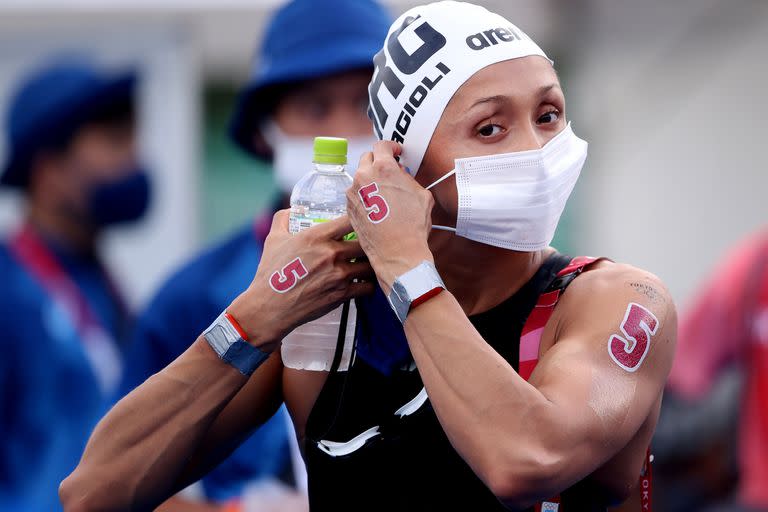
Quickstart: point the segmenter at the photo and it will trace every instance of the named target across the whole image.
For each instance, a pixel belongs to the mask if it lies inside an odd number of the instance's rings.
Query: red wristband
[[[238,333],[246,342],[249,340],[245,331],[236,319],[229,313],[225,312],[224,314],[225,318],[229,321],[232,326]]]

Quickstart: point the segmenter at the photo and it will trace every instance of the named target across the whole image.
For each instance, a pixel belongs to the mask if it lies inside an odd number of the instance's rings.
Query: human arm
[[[638,278],[634,270],[598,269],[587,273],[570,285],[543,336],[544,341],[555,339],[556,343],[543,355],[528,383],[480,337],[450,293],[443,293],[413,310],[405,323],[406,336],[438,419],[455,448],[496,495],[516,507],[522,507],[562,491],[591,474],[625,447],[654,413],[671,360],[671,352],[674,345],[674,310],[663,304],[645,306],[660,320],[648,353],[637,371],[629,372],[617,365],[609,356],[608,341],[614,333],[620,334],[619,325],[630,302],[643,304],[643,299],[630,289],[617,294],[612,291],[614,282],[624,283]],[[616,474],[618,481],[635,482],[642,463],[644,448],[632,457],[634,462],[625,474]]]
[[[281,364],[279,354],[273,354],[249,379],[220,359],[201,336],[186,352],[119,402],[98,425],[76,470],[62,484],[60,492],[66,510],[142,510],[157,505],[185,484],[197,480],[216,461],[220,460],[256,426],[270,416],[279,404]],[[241,324],[251,344],[266,352],[275,350],[283,336],[299,324],[320,316],[348,298],[372,292],[372,284],[353,280],[369,275],[370,266],[362,261],[348,262],[362,255],[358,242],[342,242],[340,238],[351,230],[346,219],[338,219],[296,235],[287,233],[287,210],[277,213],[253,283],[227,309]],[[273,287],[275,274],[296,258],[302,260],[306,273],[291,289],[279,294]]]
[[[124,359],[122,381],[115,401],[126,395],[152,375],[160,371],[169,364],[188,347],[184,340],[195,339],[207,326],[211,314],[218,311],[204,312],[208,308],[196,301],[187,300],[189,294],[185,292],[189,289],[200,289],[201,283],[192,283],[184,269],[167,282],[149,303],[143,313],[136,320]],[[156,512],[221,512],[222,505],[212,500],[203,490],[203,481],[201,480],[167,500],[163,504],[156,508]],[[168,330],[164,318],[183,318],[184,322],[176,323],[174,331]],[[251,476],[246,474],[243,478]],[[188,311],[194,309],[199,311]]]
[[[521,378],[508,363],[481,338],[450,291],[443,292],[410,311],[404,326],[409,345],[440,423],[456,450],[495,494],[512,507],[522,507],[562,491],[586,477],[632,445],[627,461],[611,482],[617,496],[624,495],[636,481],[650,436],[664,383],[673,355],[676,318],[671,298],[656,277],[629,267],[607,264],[583,275],[569,286],[542,336],[544,346],[552,345],[541,358],[529,382]],[[434,260],[427,244],[432,197],[399,168],[393,157],[399,148],[385,141],[361,160],[348,201],[349,216],[386,294],[395,278],[426,260]],[[612,341],[623,326],[638,336],[643,332],[640,323],[626,324],[631,303],[654,317],[654,326],[647,353],[630,370],[621,367],[611,355]],[[388,216],[382,221],[372,223],[357,191],[375,181],[378,194],[387,202]]]
[[[126,395],[152,375],[159,372],[189,347],[189,340],[194,340],[242,289],[242,284],[253,278],[262,250],[261,243],[257,243],[250,225],[235,236],[196,257],[167,280],[149,302],[135,323],[124,361],[123,383],[118,398]],[[288,444],[290,431],[286,422],[287,414],[281,410],[264,423],[258,422],[258,427],[224,459],[209,471],[199,480],[164,503],[164,510],[171,512],[197,511],[204,507],[215,508],[239,496],[254,482],[267,478],[278,478],[286,472],[291,463]],[[173,329],[168,329],[168,318],[178,319],[173,324]],[[250,414],[251,410],[247,405],[242,414]]]

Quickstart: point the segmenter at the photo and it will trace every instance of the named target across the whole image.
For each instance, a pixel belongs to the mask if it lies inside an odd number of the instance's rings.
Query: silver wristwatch
[[[239,326],[234,326],[227,313],[223,312],[203,333],[205,339],[221,360],[236,368],[244,375],[249,376],[268,358],[270,354],[262,351],[247,342],[238,330]]]
[[[411,308],[417,305],[445,289],[445,286],[434,265],[424,259],[419,265],[398,277],[393,284],[388,299],[391,306],[401,323],[404,323]]]

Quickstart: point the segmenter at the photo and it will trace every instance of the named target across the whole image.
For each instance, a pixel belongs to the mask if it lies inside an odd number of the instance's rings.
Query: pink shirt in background
[[[704,398],[721,371],[728,365],[738,365],[745,374],[745,383],[742,395],[741,416],[739,420],[739,467],[740,471],[739,498],[744,505],[768,507],[768,231],[752,237],[732,251],[713,273],[711,279],[695,297],[692,306],[680,319],[676,356],[667,386],[678,395],[692,400]]]

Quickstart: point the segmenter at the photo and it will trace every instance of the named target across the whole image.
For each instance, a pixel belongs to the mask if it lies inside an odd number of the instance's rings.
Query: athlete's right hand
[[[266,352],[274,350],[288,333],[298,326],[325,314],[347,299],[373,293],[375,278],[372,268],[367,261],[358,241],[342,241],[343,237],[353,230],[347,216],[318,225],[294,235],[288,231],[289,210],[281,210],[275,214],[270,232],[267,238],[256,275],[249,287],[226,309],[243,327],[251,344]]]

